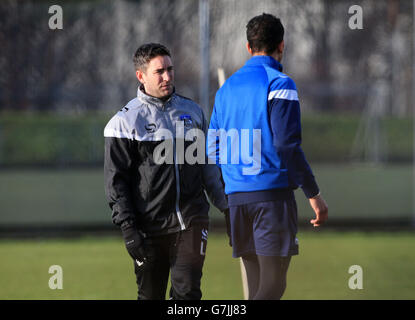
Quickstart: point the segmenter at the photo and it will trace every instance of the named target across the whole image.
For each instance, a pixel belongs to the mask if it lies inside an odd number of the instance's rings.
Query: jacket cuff
[[[302,189],[305,195],[308,199],[315,197],[320,191],[318,186],[315,180],[313,178],[312,181],[310,181],[302,186]]]
[[[123,231],[127,229],[133,228],[136,229],[136,225],[134,220],[130,219],[127,219],[123,221],[120,225],[120,229]]]
[[[228,205],[226,198],[225,199],[225,196],[223,200],[216,204],[217,207],[222,213],[229,208]]]

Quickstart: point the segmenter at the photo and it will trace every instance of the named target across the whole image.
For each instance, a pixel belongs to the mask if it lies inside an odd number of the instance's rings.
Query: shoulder
[[[106,126],[104,130],[104,137],[128,138],[131,139],[131,128],[133,127],[137,117],[138,109],[140,105],[137,98],[130,101],[113,116],[109,121]]]
[[[281,72],[279,72],[271,79],[270,84],[270,89],[274,90],[277,89],[296,90],[297,90],[294,80],[287,75]]]
[[[175,93],[173,94],[177,97],[175,98],[181,99],[188,102],[195,103],[193,100],[187,97],[177,93]]]
[[[184,108],[199,114],[204,117],[204,113],[203,110],[196,102],[189,98],[176,93],[175,94],[176,98],[178,103]]]
[[[201,109],[201,108],[196,102],[189,98],[179,94],[176,93],[174,94],[178,102],[185,104],[192,108],[197,108]]]
[[[294,101],[298,101],[298,97],[297,88],[295,82],[288,76],[280,72],[279,71],[279,75],[273,79],[270,83],[269,88],[268,100],[277,99],[281,99]]]

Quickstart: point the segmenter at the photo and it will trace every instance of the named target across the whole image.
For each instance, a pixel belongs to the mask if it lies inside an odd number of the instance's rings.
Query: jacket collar
[[[246,62],[245,66],[252,66],[263,65],[267,65],[278,70],[278,71],[282,72],[283,68],[282,64],[278,61],[273,58],[274,57],[268,56],[258,55],[260,56],[253,56]]]
[[[158,108],[163,109],[165,105],[173,99],[174,99],[175,95],[175,90],[173,87],[173,92],[170,97],[166,100],[162,100],[158,98],[147,95],[144,91],[144,87],[142,84],[138,87],[137,94],[138,99],[144,103],[150,104],[155,106]]]

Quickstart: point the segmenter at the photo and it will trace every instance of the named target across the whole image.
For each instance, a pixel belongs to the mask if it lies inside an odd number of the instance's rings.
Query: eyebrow
[[[155,72],[158,72],[166,70],[172,70],[173,68],[173,66],[170,66],[166,68],[160,68],[155,70]]]

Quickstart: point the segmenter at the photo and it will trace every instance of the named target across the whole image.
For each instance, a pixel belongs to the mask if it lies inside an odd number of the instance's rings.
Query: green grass
[[[293,258],[288,277],[288,286],[285,297],[287,299],[415,299],[415,258],[413,254],[415,247],[415,235],[410,233],[333,233],[318,232],[300,234],[300,256]],[[348,286],[348,280],[352,275],[347,272],[351,265],[360,265],[363,270],[363,290],[351,290]]]
[[[288,275],[288,286],[284,299],[415,299],[415,235],[408,233],[337,233],[317,230],[313,232],[300,232],[298,236],[300,243],[300,255],[293,257]],[[136,299],[136,287],[133,266],[123,245],[121,238],[102,237],[59,240],[0,240],[0,299]],[[218,233],[210,233],[202,281],[203,299],[243,299],[239,261],[231,257],[231,249],[227,244],[226,236]],[[49,276],[48,270],[51,265],[60,265],[63,269],[63,290],[51,290],[48,286]],[[350,290],[347,282],[351,276],[348,272],[350,265],[360,265],[363,269],[363,290]]]
[[[288,287],[284,299],[415,299],[415,236],[409,233],[347,233],[315,232],[299,232],[300,255],[293,258],[288,276]],[[82,238],[69,240],[0,240],[0,299],[136,299],[136,288],[133,266],[120,238]],[[59,225],[94,223],[111,225],[110,212],[104,196],[104,182],[102,169],[82,170],[0,170],[0,191],[1,203],[0,226],[13,225],[25,226],[55,224]],[[376,167],[364,165],[315,165],[311,164],[329,208],[329,216],[332,221],[338,218],[356,219],[357,224],[360,218],[389,218],[410,217],[413,210],[413,169],[411,165]],[[242,299],[239,260],[231,258],[231,251],[224,236],[213,232],[210,236],[202,283],[203,299]],[[347,287],[349,277],[348,268],[356,264],[362,266],[364,274],[364,290],[351,290]],[[49,275],[48,270],[51,265],[61,265],[64,271],[64,290],[50,290],[48,286]],[[314,216],[301,190],[296,191],[299,211],[299,219],[308,220]],[[212,209],[212,219],[222,218],[221,214]]]

